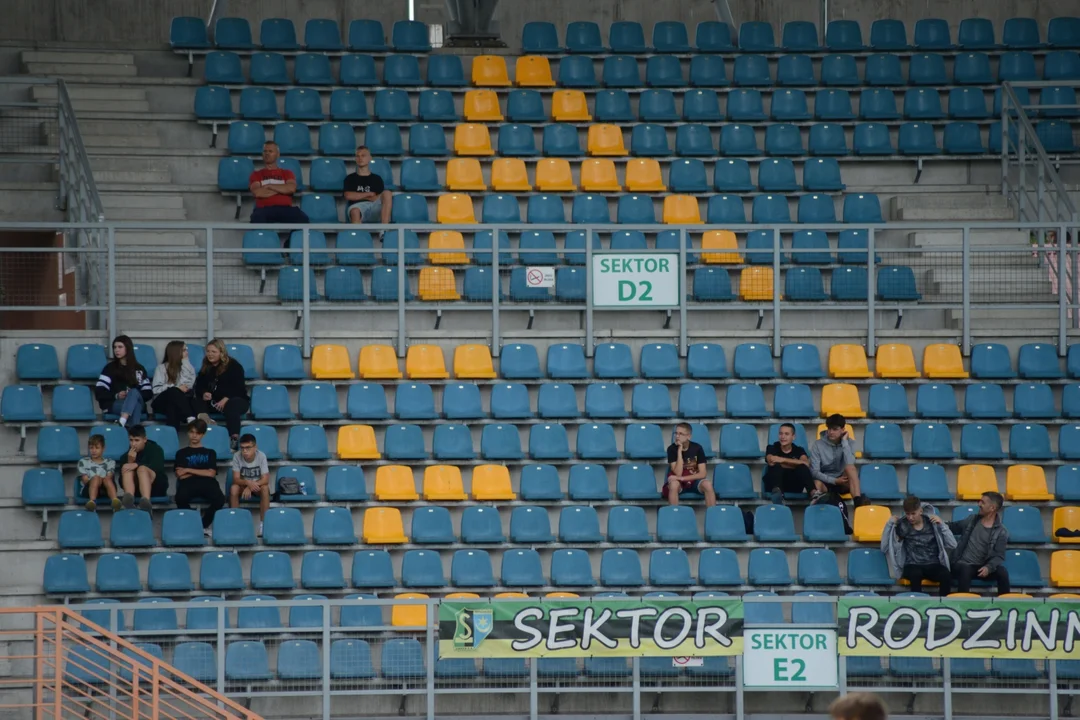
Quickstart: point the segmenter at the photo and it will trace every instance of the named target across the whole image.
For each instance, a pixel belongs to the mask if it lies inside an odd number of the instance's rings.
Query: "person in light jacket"
[[[193,389],[196,377],[196,373],[188,358],[188,350],[185,342],[179,341],[171,341],[166,345],[164,362],[157,366],[153,374],[152,389],[154,397],[152,404],[154,411],[165,415],[167,424],[178,429],[185,426],[196,418],[193,403]]]
[[[913,495],[908,495],[903,502],[904,515],[890,518],[883,529],[881,544],[881,549],[888,561],[891,575],[909,580],[912,592],[921,592],[923,579],[939,583],[940,596],[945,598],[951,591],[952,578],[949,553],[957,546],[956,538],[948,527],[934,512],[934,508]]]

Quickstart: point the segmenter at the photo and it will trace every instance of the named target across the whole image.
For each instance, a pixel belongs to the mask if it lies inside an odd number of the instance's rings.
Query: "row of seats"
[[[688,506],[661,507],[655,517],[655,535],[650,532],[645,509],[638,505],[616,505],[608,509],[604,533],[596,509],[588,505],[564,506],[558,515],[558,534],[553,533],[547,509],[525,504],[512,509],[506,535],[497,509],[485,506],[466,507],[461,514],[459,535],[454,532],[449,510],[441,506],[415,508],[409,540],[415,545],[465,544],[628,543],[725,543],[750,541],[769,543],[799,541],[790,507],[772,504],[757,506],[752,535],[746,532],[742,511],[736,505],[718,505],[706,510],[703,534],[699,529],[694,509]],[[300,509],[276,506],[263,518],[262,541],[266,546],[354,545],[358,542],[351,512],[344,507],[320,507],[315,511],[310,536],[305,530]],[[105,546],[98,513],[71,509],[61,513],[56,541],[62,549],[97,549]],[[121,549],[157,547],[149,512],[127,509],[112,515],[108,547]],[[257,542],[251,511],[242,508],[218,510],[213,523],[213,545],[253,547]],[[804,509],[801,540],[808,542],[847,542],[843,518],[837,506],[815,505]],[[169,510],[163,518],[161,545],[169,548],[205,545],[199,513],[188,510]],[[1052,540],[1045,532],[1040,509],[1027,505],[1011,505],[1002,515],[1012,543],[1046,543]],[[856,507],[853,539],[858,542],[879,542],[884,523],[892,516],[888,506],[874,505],[863,511]],[[868,473],[863,465],[864,493],[878,502],[901,499],[898,487],[881,478],[886,472]],[[1080,517],[1080,506],[1059,507],[1053,511],[1053,532],[1063,529],[1076,530]],[[425,498],[446,502],[466,497],[459,484],[458,497],[448,497],[447,487],[430,488],[425,481]],[[960,493],[967,499],[980,497],[987,487],[961,476]],[[405,576],[413,563],[428,563],[422,550],[406,552],[402,565]],[[962,519],[978,511],[975,504],[954,508],[953,519]],[[1080,537],[1053,537],[1054,543],[1080,544]],[[391,501],[400,502],[399,493],[388,492]],[[893,496],[876,496],[872,487]],[[1030,502],[1029,493],[1023,492],[1022,501]],[[403,489],[418,497],[412,486]],[[1018,499],[1015,490],[1008,499]]]
[[[284,94],[283,117],[290,121],[321,121],[328,116],[333,120],[356,122],[371,120],[413,122],[456,122],[463,118],[469,122],[508,122],[531,124],[553,122],[590,122],[631,123],[636,121],[720,123],[726,116],[720,109],[721,94],[711,89],[690,90],[677,95],[669,90],[646,90],[638,94],[637,112],[633,111],[630,94],[625,90],[605,90],[596,93],[591,108],[585,93],[579,90],[562,90],[552,93],[549,113],[541,95],[533,90],[516,90],[509,93],[504,107],[495,92],[488,90],[474,90],[466,92],[462,114],[458,112],[451,96],[442,90],[421,90],[415,112],[407,91],[386,89],[376,90],[371,111],[364,90],[340,89],[332,90],[327,107],[316,88],[292,88]],[[853,97],[858,100],[860,118],[868,120],[895,120],[900,118],[894,89],[866,88],[856,96],[848,89],[832,89],[807,92],[797,88],[773,91],[740,90],[725,94],[728,119],[764,120],[764,98],[770,99],[770,116],[775,120],[810,120],[808,99],[814,102],[814,117],[821,120],[854,121]],[[986,92],[980,88],[961,87],[949,89],[946,102],[951,119],[984,119],[1001,117],[1001,88],[994,90],[992,112],[987,109]],[[1031,116],[1076,117],[1077,111],[1070,107],[1039,109],[1043,105],[1076,105],[1075,89],[1068,87],[1047,87],[1034,94],[1018,86],[1014,91]],[[211,85],[197,90],[195,112],[198,119],[217,120],[234,118],[231,93],[225,88]],[[903,107],[908,118],[944,118],[938,89],[912,88],[903,93]],[[247,100],[241,104],[242,112],[261,111],[271,97],[261,88],[246,88]]]
[[[723,125],[719,130],[719,155],[736,157],[785,156],[881,156],[935,154],[943,147],[952,154],[1000,153],[1002,145],[1000,120],[990,124],[985,143],[979,123],[968,121],[943,123],[927,122],[903,123],[897,132],[886,122],[859,122],[847,133],[844,124],[818,123],[806,128],[790,123],[772,123],[758,133],[753,125],[737,123]],[[585,131],[587,155],[609,157],[715,157],[718,149],[709,127],[701,124],[682,124],[674,129],[675,143],[673,154],[667,127],[649,122],[631,127],[629,147],[621,127],[610,124],[593,124]],[[487,125],[470,123],[455,125],[452,140],[454,155],[465,157],[584,157],[577,127],[565,124],[546,125],[538,151],[534,127],[516,124],[498,126],[494,145]],[[441,157],[451,154],[442,125],[423,123],[410,128],[408,144],[403,143],[401,130],[395,123],[366,124],[362,144],[381,158],[407,155]],[[330,156],[352,156],[358,146],[355,128],[347,123],[330,123],[320,126],[317,143],[319,154]],[[1035,123],[1035,131],[1049,152],[1075,152],[1072,124],[1064,120],[1043,120]],[[232,191],[246,190],[238,185],[242,173],[253,167],[251,159],[233,159],[234,166],[219,165],[219,185]],[[258,125],[237,125],[241,146],[249,154],[255,142],[266,142],[265,130]],[[300,133],[290,144],[310,140],[310,132],[304,127],[284,129],[283,133]],[[278,164],[297,173],[298,160],[282,158]],[[437,179],[428,174],[426,185],[439,187]],[[229,180],[223,181],[220,170],[227,169]],[[244,117],[263,120],[265,115],[255,114]],[[941,144],[935,129],[943,126]],[[759,133],[765,142],[759,145]]]
[[[757,380],[779,378],[820,379],[826,377],[817,344],[791,344],[782,346],[780,373],[776,370],[772,347],[761,343],[741,343],[735,349],[731,370],[722,344],[696,343],[689,345],[685,372],[676,345],[667,342],[642,344],[637,364],[627,343],[605,343],[596,346],[591,371],[582,344],[554,343],[546,351],[546,372],[542,371],[536,346],[521,342],[501,347],[499,373],[495,372],[490,347],[465,343],[454,348],[453,373],[456,379],[542,380],[629,379],[721,379],[732,377]],[[1007,345],[981,342],[971,347],[970,376],[979,380],[1007,380],[1012,379],[1055,380],[1067,377],[1054,344],[1028,343],[1020,347],[1015,365]],[[357,369],[362,380],[437,380],[450,378],[441,346],[417,343],[409,346],[403,375],[396,351],[390,345],[368,344],[359,351]],[[264,347],[261,375],[250,345],[227,344],[227,353],[244,368],[247,380],[303,380],[309,377],[299,345],[274,344]],[[62,378],[56,347],[45,343],[20,344],[16,352],[16,374],[20,380],[53,381]],[[958,346],[932,343],[924,348],[922,376],[930,380],[969,378]],[[320,343],[313,350],[310,376],[317,380],[357,378],[346,346]],[[828,375],[835,378],[862,379],[874,377],[864,347],[838,343],[828,348]],[[105,347],[97,344],[69,345],[66,360],[66,377],[71,380],[96,380],[107,361]],[[911,346],[890,342],[877,349],[875,370],[883,378],[919,378]],[[1069,346],[1066,362],[1068,378],[1080,378],[1080,345]],[[152,346],[136,344],[135,355],[140,364],[149,369],[159,364]],[[196,368],[201,364],[203,348],[191,342],[188,355]]]
[[[173,17],[170,28],[170,44],[176,50],[187,52],[215,47],[222,49],[250,51],[257,47],[253,40],[250,24],[246,18],[232,17],[220,17],[215,21],[213,46],[209,40],[205,21],[196,17]],[[395,21],[392,27],[391,44],[386,45],[386,35],[381,20],[357,19],[350,21],[347,50],[366,52],[380,52],[426,53],[431,51],[427,25],[418,21]],[[339,52],[346,49],[337,21],[330,19],[311,19],[306,22],[303,46],[305,50]],[[261,21],[259,49],[292,52],[300,50],[293,21],[283,18],[268,18]]]
[[[583,417],[587,419],[669,418],[817,418],[839,413],[851,418],[946,420],[964,418],[983,420],[1051,420],[1080,418],[1080,384],[1065,385],[1059,410],[1050,384],[1017,384],[1010,411],[1002,386],[995,384],[972,384],[964,387],[964,413],[959,412],[955,387],[947,384],[918,384],[914,414],[910,408],[907,389],[899,383],[871,384],[865,409],[856,385],[830,384],[823,386],[817,403],[808,384],[775,384],[773,399],[768,404],[761,384],[720,385],[725,396],[722,410],[713,384],[686,383],[671,388],[661,383],[638,384],[625,389],[616,383],[592,383],[585,388],[583,410],[573,385],[553,383],[540,384],[534,403],[525,384],[493,384],[488,402],[482,403],[480,389],[474,384],[446,384],[442,389],[440,414],[432,387],[426,383],[407,383],[394,387],[394,417],[401,420],[470,419],[559,419]],[[257,384],[251,388],[251,417],[257,421],[280,420],[390,420],[386,390],[381,384],[349,384],[344,410],[340,406],[338,389],[327,382],[301,385],[295,409],[285,385]],[[40,388],[30,385],[8,385],[3,392],[0,415],[8,423],[44,422],[46,417]],[[54,389],[51,417],[56,422],[93,422],[98,416],[89,386],[61,386]],[[676,390],[677,402],[673,407],[671,391]]]
[[[1040,78],[1033,53],[1015,50],[998,56],[996,73],[991,69],[991,56],[981,52],[963,53],[952,58],[953,72],[948,74],[944,55],[928,53],[911,55],[905,80],[899,55],[879,54],[868,56],[861,76],[855,55],[831,54],[821,58],[817,77],[812,59],[806,55],[785,55],[776,62],[776,76],[772,74],[770,59],[759,55],[740,55],[734,59],[730,83],[736,86],[809,85],[840,86],[900,86],[991,85],[1006,81],[1075,80],[1080,69],[1080,57],[1073,51],[1054,51],[1045,56]],[[721,87],[729,83],[724,59],[718,56],[698,55],[690,60],[688,77],[683,75],[681,60],[671,56],[655,56],[646,60],[644,83],[638,58],[628,55],[611,55],[602,60],[599,79],[593,58],[569,56],[560,60],[555,74],[546,56],[526,55],[517,57],[512,81],[503,56],[483,55],[471,58],[471,85],[480,87],[573,88],[706,87]],[[374,59],[369,55],[342,56],[336,78],[332,70],[330,55],[306,52],[295,57],[291,79],[284,54],[266,51],[251,55],[247,77],[238,53],[215,51],[205,57],[204,78],[207,83],[232,84],[325,86],[462,87],[466,85],[460,55],[439,55],[427,60],[427,78],[422,80],[418,58],[405,54],[385,58],[381,83],[376,73]]]
[[[509,472],[504,466],[482,465],[463,469],[471,477],[467,494],[462,478],[462,469],[455,466],[432,466],[425,469],[419,493],[413,471],[403,465],[378,467],[373,492],[369,494],[363,469],[359,466],[328,466],[321,494],[313,469],[307,466],[283,466],[276,469],[275,480],[295,476],[306,493],[282,498],[282,502],[366,503],[373,499],[385,502],[472,502],[483,503],[514,501],[519,495],[522,501],[543,504],[573,502],[605,503],[617,500],[644,503],[660,501],[656,467],[626,463],[617,467],[614,496],[604,466],[592,464],[571,465],[564,492],[556,466],[547,463],[521,466],[518,493],[513,492]],[[949,503],[956,499],[977,500],[986,490],[1001,491],[1010,501],[1026,503],[1054,500],[1067,503],[1080,502],[1080,465],[1055,467],[1053,494],[1049,491],[1044,468],[1028,465],[1008,465],[1003,492],[992,465],[965,465],[958,467],[956,492],[950,490],[942,464],[917,464],[899,467],[906,472],[905,491],[901,492],[897,466],[879,463],[866,463],[859,465],[861,485],[867,495],[880,502],[896,501],[908,493],[927,501]],[[62,473],[57,468],[34,468],[23,471],[22,500],[26,507],[69,505]],[[718,495],[726,499],[752,501],[766,494],[755,488],[749,465],[729,463],[715,468],[713,478]],[[411,536],[415,543],[455,542],[444,509],[423,507],[414,509]],[[200,530],[188,515],[167,515],[161,541],[165,546],[202,545]],[[730,512],[730,508],[706,510],[705,537],[711,541],[721,536],[731,541],[746,540],[739,530],[743,526],[730,515],[711,517]],[[1076,528],[1074,510],[1055,510],[1054,530],[1064,527]],[[1014,529],[1033,528],[1035,523],[1021,522],[1017,510],[1007,510]],[[537,516],[515,509],[522,523],[540,521]],[[73,503],[81,506],[77,477],[72,483]],[[511,538],[526,536],[513,531],[517,525],[511,517]],[[1054,537],[1054,542],[1071,543],[1075,539]],[[1043,537],[1030,529],[1020,536]],[[365,518],[365,527],[373,528],[373,518]],[[368,537],[386,537],[382,530]],[[161,497],[161,505],[170,503],[168,497]]]
[[[747,22],[740,24],[737,49],[728,24],[714,21],[697,23],[694,46],[690,45],[686,25],[678,21],[660,21],[652,27],[651,45],[646,45],[643,26],[635,21],[616,21],[609,28],[608,45],[604,47],[598,23],[586,21],[568,23],[565,33],[565,47],[561,45],[555,24],[543,21],[528,22],[522,27],[521,46],[525,53],[558,54],[565,52],[591,54],[614,53],[729,53],[740,49],[745,52],[816,52],[827,50],[844,52],[930,50],[976,50],[1058,48],[1080,47],[1080,18],[1059,16],[1048,21],[1046,43],[1042,43],[1039,26],[1034,18],[1015,17],[1004,22],[1001,44],[997,43],[993,21],[978,17],[961,20],[956,45],[952,41],[949,25],[944,19],[926,18],[916,21],[913,46],[908,44],[906,24],[896,19],[880,19],[872,22],[868,46],[863,43],[861,26],[853,20],[830,20],[822,46],[815,23],[803,21],[785,22],[780,45],[776,44],[772,24],[765,22]],[[346,44],[336,19],[310,19],[305,22],[303,48],[310,51],[429,52],[423,23],[396,21],[392,29],[392,48],[388,46],[381,21],[360,19],[350,21]],[[175,17],[171,22],[170,43],[175,50],[203,50],[211,48],[204,20],[193,17]],[[301,49],[292,20],[270,17],[261,21],[259,48],[295,52]],[[252,50],[256,47],[248,21],[243,18],[219,18],[215,23],[214,46],[220,49]]]
[[[259,551],[251,556],[249,582],[245,582],[240,557],[236,552],[211,551],[200,555],[199,590],[233,593],[246,590],[343,590],[347,588],[411,587],[416,588],[447,587],[638,587],[743,586],[785,587],[792,585],[836,587],[844,584],[835,552],[827,547],[799,550],[797,574],[793,580],[785,550],[773,547],[750,549],[747,575],[741,574],[735,550],[728,548],[706,548],[697,553],[697,573],[692,574],[689,555],[679,547],[651,550],[648,575],[643,574],[638,550],[629,547],[603,550],[597,582],[588,551],[580,549],[557,549],[550,552],[550,579],[544,575],[539,552],[530,549],[508,550],[501,554],[501,572],[496,578],[490,552],[476,549],[454,551],[449,578],[445,576],[440,552],[432,550],[409,551],[418,569],[399,584],[392,574],[389,555],[384,551],[356,551],[352,560],[351,584],[346,582],[341,554],[326,549],[304,552],[299,577],[295,579],[289,554],[281,550]],[[191,576],[191,558],[177,551],[151,554],[144,587],[135,554],[111,553],[97,556],[94,589],[98,593],[150,592],[184,593],[196,591]],[[1012,549],[1006,552],[1005,564],[1013,587],[1080,587],[1080,551],[1060,550],[1051,553],[1049,584],[1043,575],[1035,551]],[[46,594],[67,595],[91,592],[84,556],[75,554],[56,554],[46,559],[43,582]],[[880,549],[848,551],[848,585],[893,585]],[[863,577],[858,571],[861,564],[880,564],[881,575]],[[975,584],[989,586],[985,580]]]

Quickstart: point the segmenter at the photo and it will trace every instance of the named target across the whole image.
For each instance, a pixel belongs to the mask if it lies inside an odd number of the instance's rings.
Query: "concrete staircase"
[[[1032,308],[1000,309],[980,308],[978,304],[1018,304],[1055,303],[1059,300],[1052,290],[1047,268],[1031,251],[1028,231],[1015,230],[972,230],[969,235],[970,257],[971,327],[974,332],[1019,329],[1053,330],[1057,328],[1058,310]],[[894,197],[891,204],[891,217],[898,221],[957,221],[1006,222],[1016,219],[1016,212],[1003,196],[995,194],[945,193],[930,195],[902,195]],[[927,250],[954,248],[958,251],[926,256],[920,284],[925,301],[957,303],[962,301],[963,274],[961,252],[962,232],[925,230],[908,233],[910,246]],[[962,310],[948,310],[947,320],[954,328],[962,327]]]

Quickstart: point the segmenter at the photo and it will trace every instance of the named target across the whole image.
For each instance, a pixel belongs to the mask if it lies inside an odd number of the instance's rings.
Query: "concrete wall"
[[[170,19],[178,15],[208,16],[211,0],[4,0],[5,22],[0,28],[0,41],[39,43],[63,42],[90,45],[115,44],[127,47],[158,47],[167,42]],[[1052,16],[1080,15],[1080,0],[953,0],[946,3],[924,0],[830,0],[831,17],[859,20],[866,36],[874,19],[893,17],[913,24],[917,19],[930,16],[947,18],[955,33],[962,18],[976,16],[991,18],[999,27],[1008,17],[1035,16],[1043,26]],[[638,20],[648,29],[658,20],[680,20],[690,25],[717,17],[710,0],[670,0],[661,4],[638,0],[593,0],[585,13],[577,0],[548,0],[538,14],[529,3],[503,0],[495,14],[512,49],[520,41],[520,26],[531,20],[548,20],[561,27],[574,20],[596,20],[603,28],[618,20]],[[266,17],[288,17],[301,25],[305,19],[316,17],[335,18],[342,26],[355,17],[380,19],[388,28],[393,21],[407,18],[407,1],[359,4],[350,0],[225,0],[225,13],[258,21]],[[762,20],[778,25],[793,20],[818,21],[821,0],[729,0],[736,21]],[[444,4],[439,0],[418,0],[416,18],[429,23],[443,23],[448,19]]]

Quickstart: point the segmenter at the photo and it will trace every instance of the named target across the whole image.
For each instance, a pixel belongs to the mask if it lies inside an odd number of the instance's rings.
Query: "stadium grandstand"
[[[0,568],[0,713],[6,718],[198,718],[563,717],[822,716],[838,694],[877,691],[895,716],[1069,718],[1080,686],[1080,396],[1080,100],[1080,2],[942,3],[712,0],[549,2],[541,13],[515,0],[359,3],[336,0],[7,1],[0,33]],[[789,648],[760,643],[813,636],[820,645]],[[951,617],[953,635],[933,635]]]

